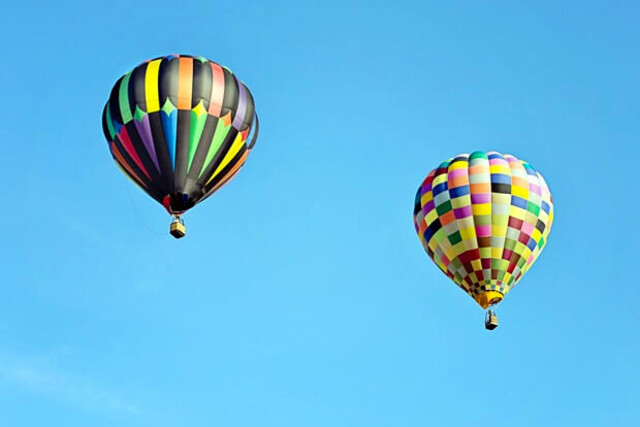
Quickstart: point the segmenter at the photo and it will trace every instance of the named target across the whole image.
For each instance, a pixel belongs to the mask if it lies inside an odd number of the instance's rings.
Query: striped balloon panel
[[[506,295],[535,261],[546,244],[553,220],[553,201],[549,190],[541,174],[527,163],[513,156],[492,152],[475,152],[470,155],[462,154],[441,164],[430,172],[417,191],[414,210],[414,225],[420,239],[429,256],[439,268],[461,288],[475,299],[484,292],[493,291]]]
[[[147,193],[173,213],[182,213],[210,195],[231,179],[243,165],[257,135],[257,121],[253,97],[248,89],[230,70],[204,58],[181,55],[171,55],[144,62],[120,78],[113,87],[102,116],[103,130],[113,157],[120,169]]]

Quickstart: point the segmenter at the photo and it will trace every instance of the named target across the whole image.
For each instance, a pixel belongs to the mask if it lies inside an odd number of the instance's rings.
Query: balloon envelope
[[[429,256],[439,268],[483,308],[501,301],[504,297],[536,260],[547,242],[553,219],[553,203],[551,195],[542,175],[527,163],[513,156],[492,152],[475,152],[470,155],[462,154],[445,162],[430,172],[419,188],[415,199],[414,224],[419,237]]]
[[[104,108],[102,117],[103,131],[115,162],[124,173],[149,195],[160,203],[172,214],[181,214],[212,194],[235,176],[244,163],[257,137],[258,124],[252,95],[249,90],[230,70],[204,58],[185,55],[171,55],[146,61],[124,75],[117,81]]]

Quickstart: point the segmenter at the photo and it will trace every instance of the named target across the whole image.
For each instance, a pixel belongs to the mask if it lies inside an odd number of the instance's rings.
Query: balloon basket
[[[494,311],[490,310],[488,310],[486,315],[485,318],[485,328],[488,330],[492,330],[498,327],[498,318]]]
[[[184,224],[184,223],[180,217],[174,217],[174,218],[170,225],[170,233],[174,238],[179,239],[185,236],[186,234],[186,228]]]

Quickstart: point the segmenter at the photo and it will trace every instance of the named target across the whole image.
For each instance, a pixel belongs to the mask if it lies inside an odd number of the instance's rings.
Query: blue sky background
[[[0,132],[4,210],[1,243],[2,297],[0,301],[0,426],[133,426],[318,427],[437,426],[637,426],[640,418],[639,310],[637,185],[640,98],[639,7],[635,1],[394,1],[244,1],[113,1],[105,2],[13,2],[3,7]],[[232,183],[187,215],[188,237],[177,242],[167,234],[169,219],[163,209],[126,179],[113,164],[101,131],[100,115],[111,86],[119,76],[143,60],[173,52],[202,55],[231,68],[253,90],[261,123],[261,136],[244,169]],[[483,329],[483,311],[443,276],[424,252],[411,224],[415,190],[429,170],[446,158],[478,149],[513,153],[542,171],[554,195],[556,218],[547,247],[535,265],[500,307],[501,326],[491,334]]]

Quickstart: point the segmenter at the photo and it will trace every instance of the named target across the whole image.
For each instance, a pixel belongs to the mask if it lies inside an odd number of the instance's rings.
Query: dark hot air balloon
[[[102,115],[103,131],[116,164],[127,177],[158,202],[172,215],[171,234],[178,239],[186,234],[181,214],[207,198],[232,179],[244,164],[258,137],[258,122],[252,93],[230,70],[205,58],[185,55],[170,55],[146,61],[124,75],[115,83]]]

